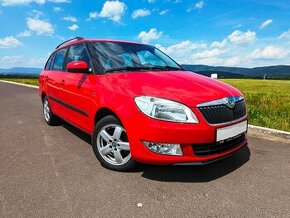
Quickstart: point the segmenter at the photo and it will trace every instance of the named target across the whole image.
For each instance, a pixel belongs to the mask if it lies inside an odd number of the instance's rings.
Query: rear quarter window
[[[61,49],[55,52],[53,60],[52,70],[61,71],[63,70],[64,66],[65,58],[67,49],[65,48],[63,49]]]
[[[47,62],[46,61],[45,70],[50,70],[51,69],[51,65],[54,55],[53,53],[49,58]]]

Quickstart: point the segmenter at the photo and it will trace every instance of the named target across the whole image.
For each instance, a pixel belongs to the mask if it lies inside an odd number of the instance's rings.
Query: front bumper
[[[247,117],[238,121],[232,122],[229,124],[211,125],[206,122],[198,110],[193,108],[193,110],[199,120],[199,124],[194,124],[176,123],[156,120],[148,117],[138,111],[135,113],[131,113],[131,116],[127,118],[124,124],[128,134],[130,143],[131,155],[136,161],[153,164],[162,164],[166,165],[173,164],[180,164],[193,163],[200,164],[210,162],[227,156],[240,149],[247,144],[247,139],[246,137],[233,147],[223,152],[216,154],[204,156],[199,156],[195,154],[193,147],[195,145],[199,145],[203,144],[205,145],[214,143],[216,140],[216,129],[223,127],[228,126],[247,120]],[[182,156],[175,156],[159,154],[150,151],[143,143],[143,141],[165,143],[180,144],[182,148],[183,154]]]

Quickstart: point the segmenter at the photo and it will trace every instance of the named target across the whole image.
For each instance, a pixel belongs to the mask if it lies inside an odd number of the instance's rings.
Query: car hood
[[[130,72],[112,73],[106,75],[110,82],[110,87],[113,91],[123,95],[133,97],[143,95],[159,97],[180,102],[190,107],[194,107],[198,104],[222,98],[230,96],[242,96],[241,92],[235,88],[223,82],[188,71],[148,71],[144,72]]]

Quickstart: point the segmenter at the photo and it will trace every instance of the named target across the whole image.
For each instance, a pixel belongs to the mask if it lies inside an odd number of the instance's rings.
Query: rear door
[[[89,66],[90,73],[67,72],[67,71],[61,73],[61,84],[60,86],[61,100],[66,103],[66,107],[63,108],[63,117],[72,123],[76,125],[86,131],[90,133],[92,124],[94,118],[93,118],[96,106],[95,104],[97,76],[92,73],[92,65],[86,45],[83,43],[70,46],[69,51],[68,49],[66,64],[70,63],[70,62],[79,60],[87,62]]]
[[[57,51],[52,55],[48,62],[46,67],[47,72],[45,80],[46,80],[47,88],[47,93],[49,100],[49,102],[53,112],[59,115],[61,113],[61,109],[60,105],[57,100],[60,98],[60,88],[61,74],[59,74],[63,71],[64,67],[64,62],[67,50],[66,48]]]

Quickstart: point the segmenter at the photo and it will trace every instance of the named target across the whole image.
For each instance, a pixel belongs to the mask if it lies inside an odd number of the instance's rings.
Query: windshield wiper
[[[151,69],[155,69],[168,70],[185,70],[183,69],[178,67],[166,66],[152,66]]]
[[[144,70],[148,71],[159,70],[183,70],[182,68],[167,66],[144,66],[132,67],[128,66],[126,67],[113,68],[106,70],[105,69],[105,73],[113,72],[128,71]]]
[[[114,72],[124,71],[128,71],[143,70],[149,70],[149,68],[145,67],[132,67],[128,66],[126,67],[113,68],[106,70],[105,69],[105,73]]]

